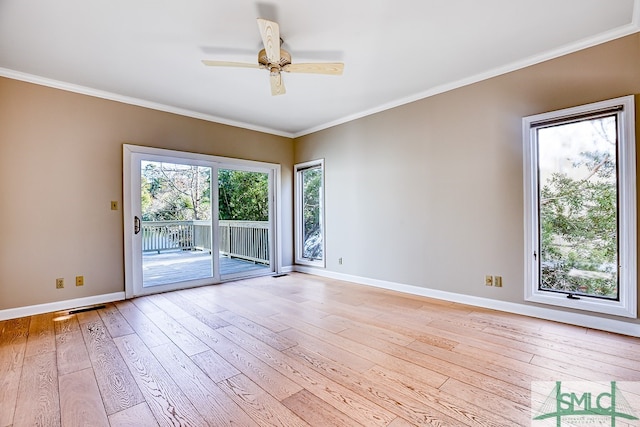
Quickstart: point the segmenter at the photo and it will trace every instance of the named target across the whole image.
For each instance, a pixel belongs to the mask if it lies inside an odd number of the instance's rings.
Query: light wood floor
[[[221,426],[226,425],[299,426],[404,426],[413,425],[528,426],[531,422],[530,388],[532,381],[603,380],[640,381],[640,340],[632,338],[299,274],[276,278],[268,277],[150,296],[108,305],[105,309],[65,317],[54,313],[0,322],[0,426]]]

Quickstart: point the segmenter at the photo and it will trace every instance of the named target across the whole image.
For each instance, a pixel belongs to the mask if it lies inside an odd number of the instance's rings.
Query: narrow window
[[[324,163],[322,159],[295,165],[296,217],[296,263],[324,267],[324,253],[325,249],[324,236],[324,208],[323,204],[324,194]]]
[[[526,266],[525,294],[526,300],[636,318],[636,223],[634,109],[633,96],[529,117],[523,119],[525,164]]]

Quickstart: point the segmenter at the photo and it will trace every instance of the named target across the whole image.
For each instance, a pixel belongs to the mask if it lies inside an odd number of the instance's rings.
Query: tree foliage
[[[224,220],[268,221],[269,217],[268,188],[268,176],[266,173],[248,172],[242,171],[221,169],[218,174],[219,196],[220,201],[219,206],[219,219]]]
[[[550,174],[541,184],[539,204],[540,210],[541,288],[613,298],[617,297],[617,192],[615,150],[615,129],[607,128],[602,120],[591,122],[599,149],[577,152],[570,160],[572,165],[564,170],[560,169]]]
[[[141,178],[142,219],[146,221],[170,220],[175,221],[198,220],[211,220],[211,168],[207,167],[154,162],[144,162]],[[268,188],[268,175],[264,173],[220,169],[218,174],[219,206],[219,220],[267,221],[269,217]]]
[[[302,193],[303,247],[303,257],[311,259],[322,259],[323,255],[323,247],[321,227],[322,225],[321,219],[322,171],[320,167],[305,169],[302,173]]]
[[[144,221],[172,220],[176,221],[193,220],[205,220],[210,219],[211,191],[211,169],[206,167],[153,162],[145,162],[143,166],[141,187],[142,215]]]

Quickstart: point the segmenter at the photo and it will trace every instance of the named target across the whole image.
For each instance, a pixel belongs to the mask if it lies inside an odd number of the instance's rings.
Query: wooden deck
[[[640,415],[640,339],[347,283],[296,273],[278,278],[269,276],[155,295],[109,304],[103,309],[71,315],[52,313],[0,322],[0,426],[264,426],[355,426],[378,427],[437,426],[507,427],[532,425],[532,410],[530,389],[533,381],[554,381],[619,381],[620,391],[632,406],[632,413]],[[615,425],[631,425],[618,418]]]
[[[207,278],[212,277],[212,268],[211,255],[205,251],[170,251],[158,253],[144,253],[143,258],[143,279],[145,287]],[[221,255],[218,259],[220,266],[221,277],[243,273],[251,275],[261,272],[269,272],[270,268],[262,264]]]

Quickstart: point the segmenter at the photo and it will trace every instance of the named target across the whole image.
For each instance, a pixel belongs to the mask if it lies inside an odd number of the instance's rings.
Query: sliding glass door
[[[160,161],[141,160],[140,175],[140,193],[141,215],[139,219],[139,231],[142,241],[141,249],[142,261],[142,287],[151,287],[203,279],[211,280],[214,276],[214,264],[217,260],[212,255],[212,216],[211,189],[212,167],[187,163],[183,161],[179,163]]]
[[[125,145],[124,150],[125,174],[124,178],[125,250],[125,285],[127,297],[142,295],[215,283],[226,280],[275,273],[277,269],[275,253],[275,181],[280,168],[275,165]]]
[[[221,278],[226,279],[272,271],[272,241],[270,221],[270,173],[246,168],[223,168],[218,170],[218,208],[219,251],[219,262]]]

